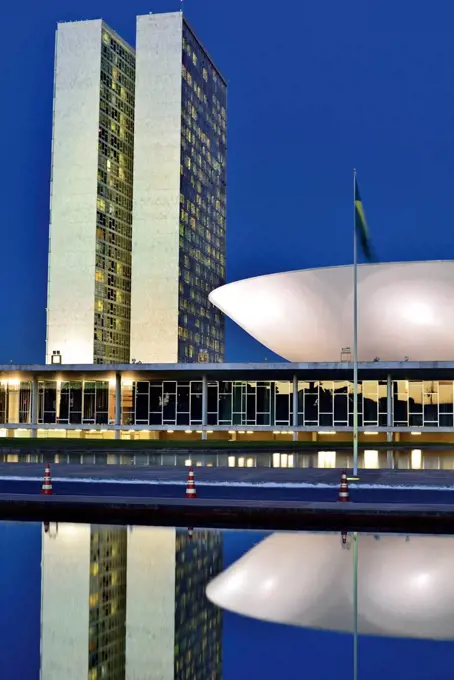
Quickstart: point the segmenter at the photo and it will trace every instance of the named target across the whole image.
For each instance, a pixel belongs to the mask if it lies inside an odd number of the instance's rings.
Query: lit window
[[[92,593],[89,598],[89,605],[92,609],[94,607],[98,604],[99,598],[99,594],[97,591],[96,593]]]

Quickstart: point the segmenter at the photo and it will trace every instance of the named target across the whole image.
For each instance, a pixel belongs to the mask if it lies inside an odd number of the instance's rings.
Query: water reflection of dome
[[[210,294],[210,301],[265,346],[288,360],[298,362],[339,361],[342,347],[351,347],[353,342],[352,266],[340,266],[287,272],[257,277],[230,283],[215,290]],[[384,361],[402,361],[407,356],[416,361],[449,360],[453,359],[452,338],[454,331],[454,260],[361,265],[358,270],[359,335],[359,358],[363,361],[371,361],[378,356]]]
[[[349,632],[353,632],[353,552],[342,548],[339,534],[290,534],[278,533],[266,538],[210,583],[206,594],[214,604],[240,614],[264,620],[312,628]],[[450,537],[428,537],[414,536],[408,541],[405,536],[384,535],[378,542],[373,535],[361,535],[358,546],[358,631],[363,634],[440,639],[454,639],[454,580],[452,576],[452,564],[454,552],[454,539]]]

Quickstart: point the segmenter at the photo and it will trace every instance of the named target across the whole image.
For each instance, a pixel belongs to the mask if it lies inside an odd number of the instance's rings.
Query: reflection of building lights
[[[173,434],[174,432],[174,430],[167,430],[168,435],[169,434]]]
[[[12,379],[9,379],[8,381],[8,385],[11,387],[18,387],[20,384],[20,380],[16,378]]]
[[[422,465],[422,451],[419,449],[415,449],[411,451],[411,468],[414,469],[421,469]]]
[[[370,431],[366,431],[363,433],[367,436],[377,436],[379,434],[378,432]]]
[[[185,433],[188,434],[192,434],[192,430],[185,430]]]
[[[366,468],[370,468],[375,469],[379,467],[379,454],[378,450],[364,450],[364,463]]]
[[[190,459],[186,459],[185,462],[185,466],[189,466],[188,467],[192,465],[192,460]]]
[[[334,435],[337,433],[334,431],[319,431],[318,434],[321,435]]]
[[[412,431],[411,434],[413,436],[418,436],[422,434],[421,432],[416,431]]]

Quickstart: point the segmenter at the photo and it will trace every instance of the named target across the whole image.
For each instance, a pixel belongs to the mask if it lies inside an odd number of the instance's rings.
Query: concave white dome
[[[353,266],[342,266],[288,272],[247,279],[225,285],[213,291],[209,297],[211,302],[266,347],[289,361],[298,362],[340,361],[342,347],[353,347]],[[358,332],[359,360],[371,361],[377,356],[383,361],[402,361],[406,356],[412,361],[454,360],[454,261],[427,261],[420,262],[362,265],[358,266]]]

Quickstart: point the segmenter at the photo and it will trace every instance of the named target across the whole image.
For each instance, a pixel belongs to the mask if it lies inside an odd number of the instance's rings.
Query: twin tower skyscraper
[[[100,20],[59,24],[56,33],[47,316],[46,362],[58,356],[62,363],[98,364],[171,362],[224,361],[224,318],[208,301],[208,293],[225,282],[226,187],[226,83],[181,12],[137,16],[136,51]]]

